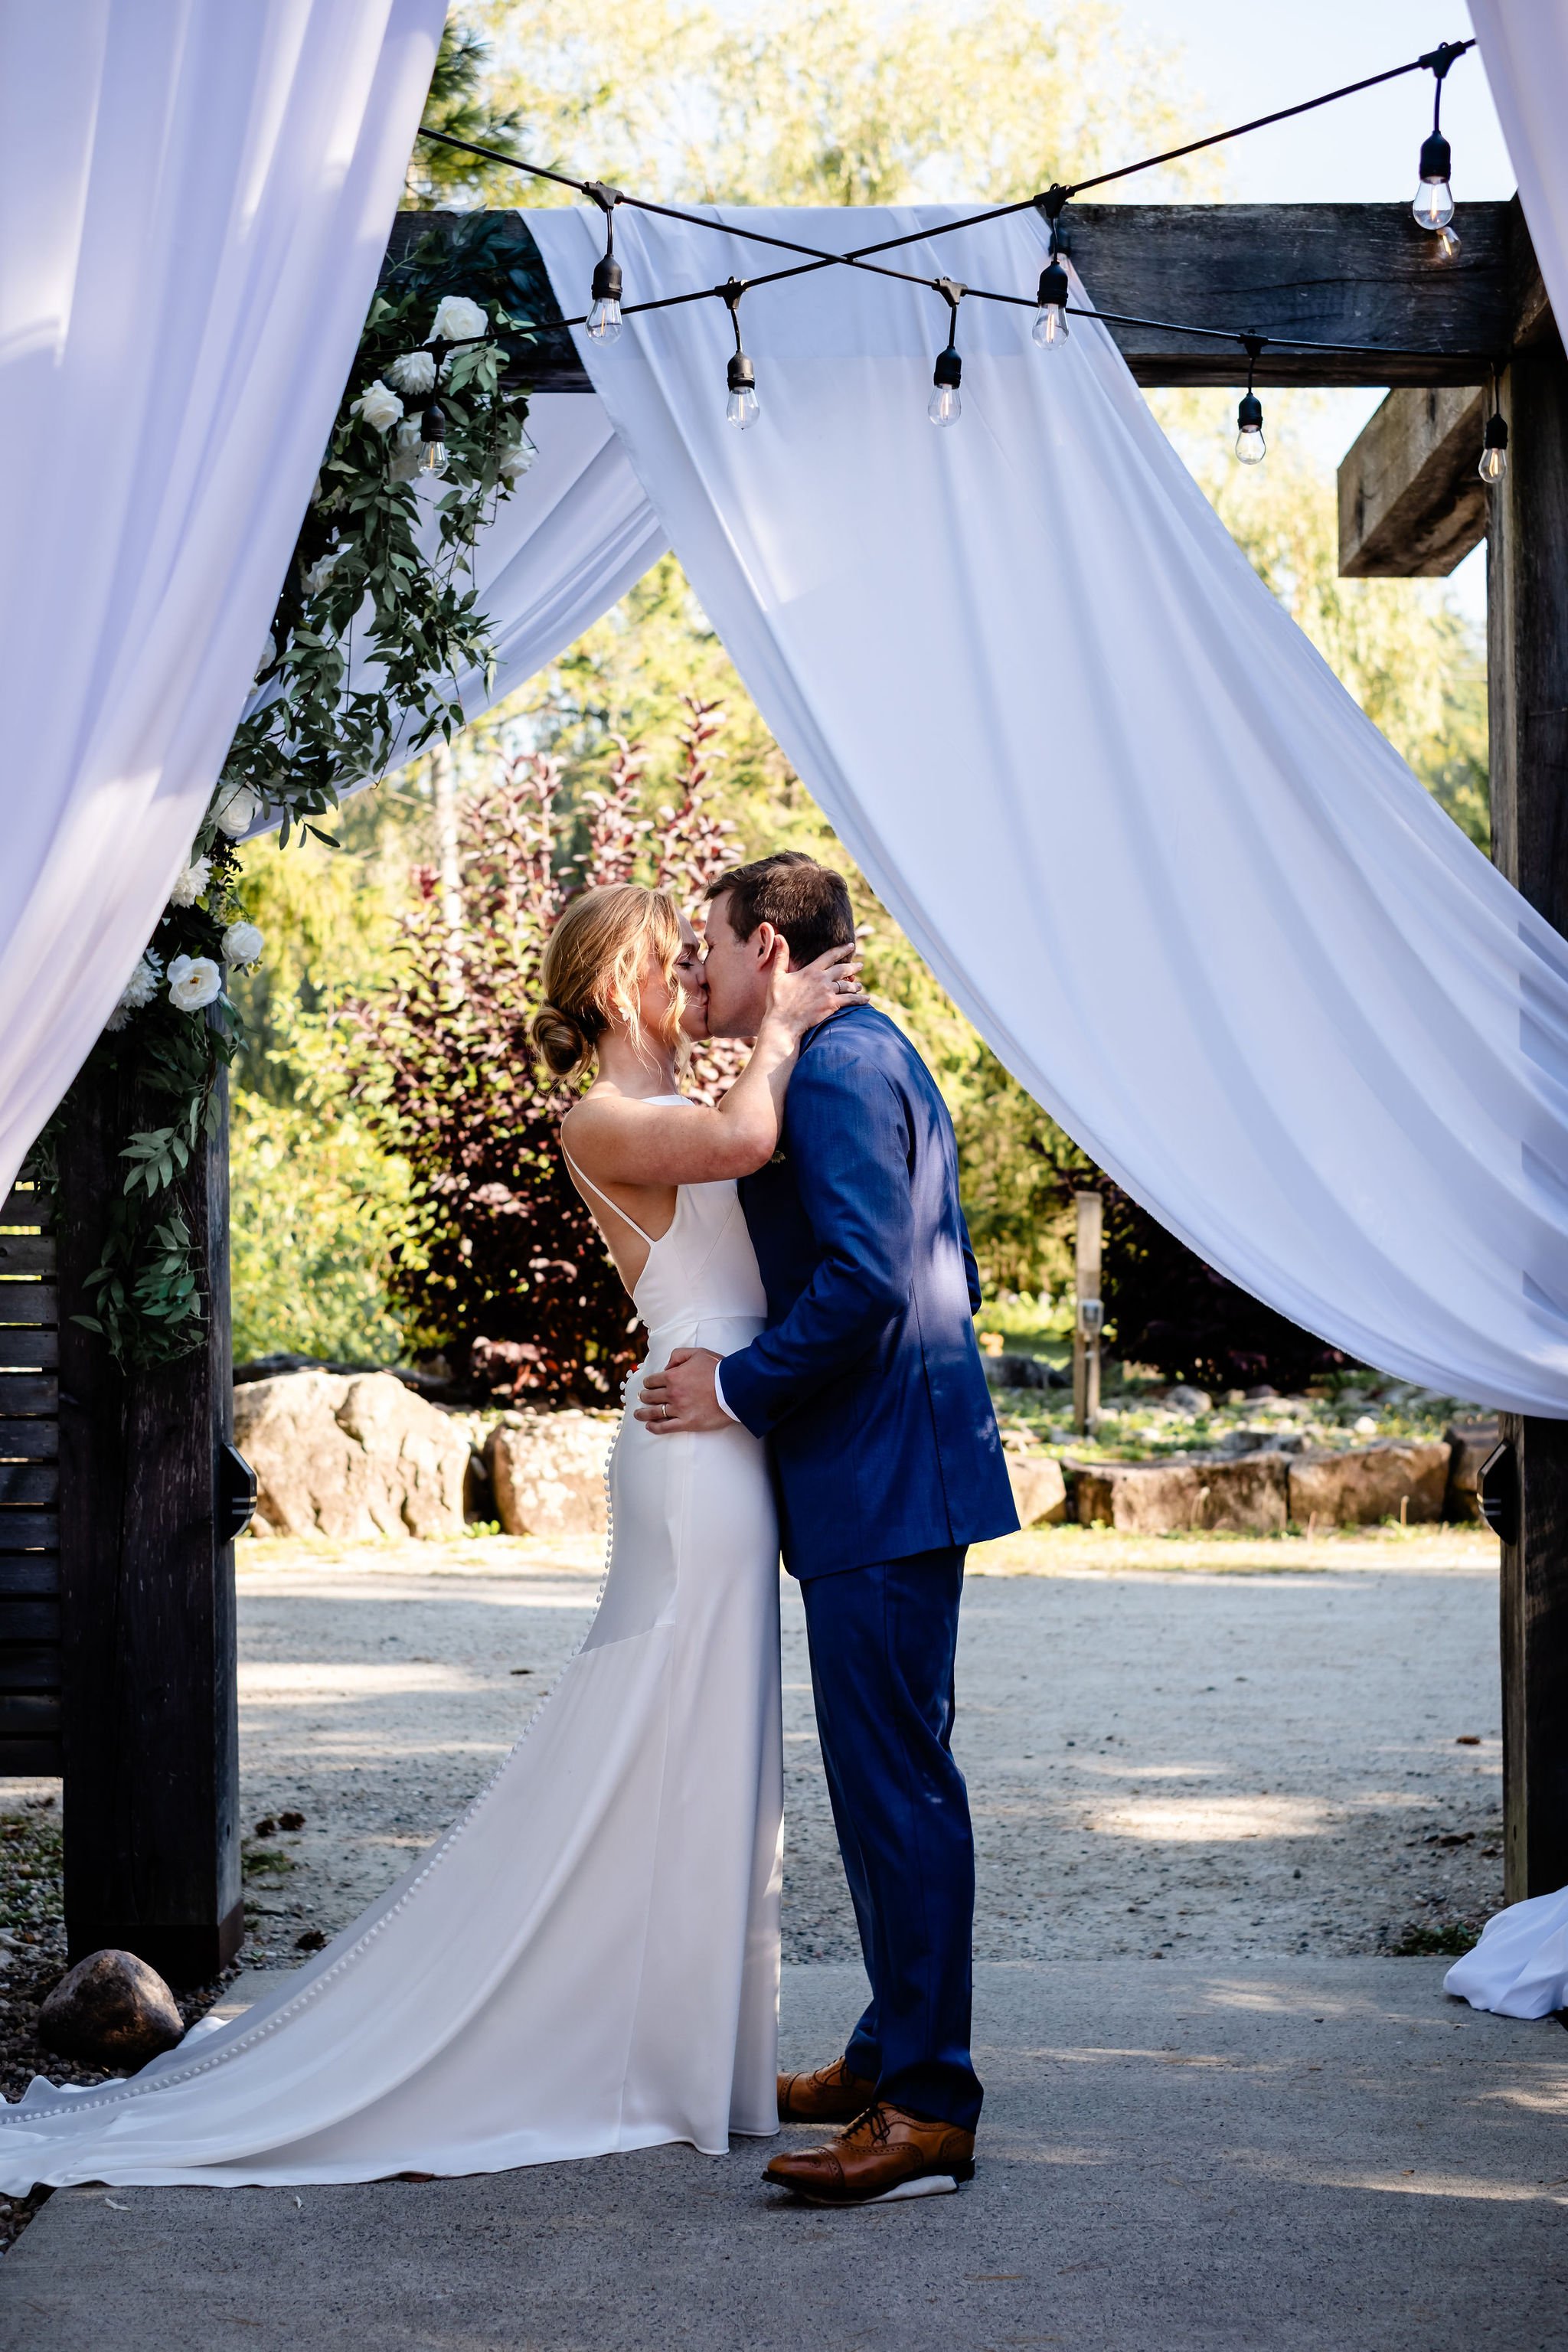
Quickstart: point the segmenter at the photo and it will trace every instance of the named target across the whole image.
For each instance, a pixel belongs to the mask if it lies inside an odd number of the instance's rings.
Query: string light
[[[444,412],[438,404],[433,401],[424,409],[420,430],[421,444],[418,459],[418,470],[426,476],[440,477],[447,471],[448,461],[446,441],[446,421]]]
[[[1237,409],[1238,430],[1235,446],[1237,461],[1247,465],[1260,464],[1266,454],[1266,444],[1262,434],[1263,410],[1253,388],[1255,367],[1263,345],[1263,338],[1248,337],[1243,339],[1249,359],[1247,388]]]
[[[726,421],[742,431],[757,423],[761,411],[754,385],[754,372],[752,361],[742,348],[739,319],[740,301],[745,290],[744,282],[731,279],[720,291],[731,312],[736,348],[729,359],[727,370],[728,398],[726,407]]]
[[[1048,225],[1049,238],[1047,267],[1041,271],[1037,296],[1037,312],[1031,330],[1032,341],[1040,349],[1058,349],[1068,340],[1066,309],[1070,290],[1067,274],[1058,256],[1058,222],[1067,199],[1065,191],[1058,185],[1035,200]]]
[[[605,253],[595,268],[591,289],[591,305],[586,320],[587,333],[603,345],[614,344],[622,331],[621,297],[623,289],[622,271],[613,254],[614,208],[622,199],[621,192],[598,183],[587,184],[584,190],[605,213],[606,239]]]
[[[958,422],[962,413],[961,393],[962,360],[956,347],[956,329],[959,303],[967,289],[952,280],[945,278],[932,281],[950,307],[950,331],[947,346],[938,354],[933,371],[933,391],[928,405],[928,419],[934,425],[946,427]]]
[[[1506,477],[1508,467],[1508,426],[1499,405],[1500,383],[1494,372],[1493,382],[1493,405],[1485,425],[1482,451],[1478,469],[1481,480],[1489,486],[1500,484]]]
[[[1462,50],[1461,45],[1446,44],[1419,61],[1433,71],[1435,79],[1433,129],[1420,150],[1418,187],[1411,209],[1418,227],[1437,236],[1439,256],[1447,261],[1458,253],[1460,240],[1450,226],[1455,209],[1451,185],[1451,150],[1440,129],[1440,106],[1446,75]]]

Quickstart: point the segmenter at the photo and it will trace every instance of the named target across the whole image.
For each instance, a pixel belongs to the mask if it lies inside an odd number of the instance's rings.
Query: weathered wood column
[[[1561,339],[1548,320],[1513,359],[1501,390],[1510,428],[1509,475],[1491,493],[1488,535],[1490,793],[1494,860],[1531,902],[1568,936],[1568,365]],[[1511,1901],[1568,1885],[1568,1423],[1508,1415],[1502,1428],[1518,1461],[1518,1540],[1502,1545],[1500,1604],[1504,1706],[1505,1887]]]
[[[99,1258],[106,1208],[124,1180],[120,1150],[131,1128],[156,1124],[155,1106],[134,1117],[119,1082],[89,1070],[73,1087],[60,1153],[59,1267],[60,1555],[66,1925],[72,1958],[108,1945],[133,1950],[175,1983],[200,1983],[234,1954],[241,1938],[234,1549],[225,1528],[225,1447],[233,1435],[228,1265],[226,1118],[180,1188],[208,1304],[202,1351],[164,1367],[122,1374],[100,1339],[68,1320],[91,1304],[83,1285]]]

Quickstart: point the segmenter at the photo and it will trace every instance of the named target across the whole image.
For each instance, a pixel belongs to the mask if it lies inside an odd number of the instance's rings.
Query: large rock
[[[1300,1526],[1370,1525],[1393,1517],[1408,1523],[1437,1521],[1443,1515],[1450,1448],[1445,1441],[1410,1442],[1390,1440],[1337,1454],[1321,1454],[1289,1462],[1289,1517]]]
[[[1063,1521],[1067,1517],[1067,1492],[1065,1476],[1059,1460],[1046,1452],[1007,1451],[1005,1460],[1015,1504],[1022,1528]]]
[[[607,1523],[605,1472],[616,1431],[617,1416],[570,1409],[549,1412],[507,1412],[492,1433],[486,1452],[500,1524],[508,1534],[560,1537],[605,1536]]]
[[[1267,1534],[1283,1532],[1289,1517],[1289,1462],[1278,1453],[1253,1453],[1233,1460],[1196,1457],[1146,1464],[1100,1462],[1074,1465],[1077,1516],[1080,1525],[1102,1524],[1124,1533],[1160,1534],[1183,1530]]]
[[[168,1985],[148,1964],[128,1951],[110,1948],[89,1955],[69,1969],[50,1992],[38,2011],[37,2028],[39,2042],[58,2055],[81,2063],[134,2071],[183,2040],[184,2026]]]
[[[336,1375],[318,1370],[244,1383],[235,1391],[236,1443],[258,1475],[257,1531],[289,1535],[323,1534],[342,1541],[366,1540],[379,1535],[434,1537],[460,1533],[464,1524],[464,1483],[471,1449],[466,1427],[387,1374]]]

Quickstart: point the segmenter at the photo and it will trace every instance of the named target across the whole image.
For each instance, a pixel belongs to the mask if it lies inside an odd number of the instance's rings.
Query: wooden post
[[[196,1243],[208,1320],[201,1352],[163,1367],[121,1374],[100,1339],[68,1319],[90,1305],[83,1286],[100,1254],[106,1206],[124,1180],[119,1151],[131,1127],[155,1124],[155,1106],[134,1117],[119,1082],[89,1070],[72,1088],[60,1150],[60,1542],[66,1923],[71,1958],[108,1945],[133,1950],[176,1984],[203,1982],[234,1954],[242,1937],[233,1541],[224,1539],[224,1446],[233,1436],[228,1272],[226,1118],[181,1187],[181,1202]]]
[[[18,1185],[0,1206],[0,1774],[55,1776],[61,1770],[58,1523],[58,1316],[53,1195],[30,1182]]]
[[[1558,334],[1549,327],[1513,358],[1501,391],[1510,435],[1509,475],[1491,493],[1488,541],[1491,822],[1494,860],[1559,931],[1568,932],[1568,365]],[[1503,1689],[1505,1893],[1512,1902],[1568,1884],[1568,1423],[1507,1414],[1502,1434],[1514,1450],[1519,1496],[1517,1539],[1502,1546],[1500,1602]]]
[[[1076,1303],[1073,1364],[1075,1425],[1079,1435],[1093,1435],[1099,1418],[1100,1402],[1101,1261],[1103,1213],[1102,1197],[1094,1191],[1079,1191],[1075,1195],[1076,1221]]]

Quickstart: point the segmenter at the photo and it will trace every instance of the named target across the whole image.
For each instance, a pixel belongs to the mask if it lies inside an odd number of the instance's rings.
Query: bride
[[[490,1785],[403,1880],[282,1987],[226,2026],[194,2028],[179,2047],[127,2082],[60,2088],[37,2078],[16,2105],[0,2105],[0,2193],[77,2183],[230,2185],[358,2181],[409,2170],[455,2176],[685,2140],[709,2154],[774,2130],[782,1796],[776,1522],[762,1445],[742,1425],[658,1439],[632,1416],[643,1376],[680,1346],[743,1347],[763,1327],[764,1298],[734,1182],[770,1160],[802,1035],[859,992],[844,947],[794,972],[777,942],[766,1009],[747,1068],[716,1110],[682,1097],[676,1085],[689,1039],[706,1034],[706,993],[696,937],[668,895],[627,883],[587,891],[568,906],[548,943],[534,1042],[563,1079],[597,1065],[595,1081],[563,1122],[563,1150],[647,1327],[647,1357],[631,1380],[607,1474],[611,1528],[605,1587],[584,1644]]]

